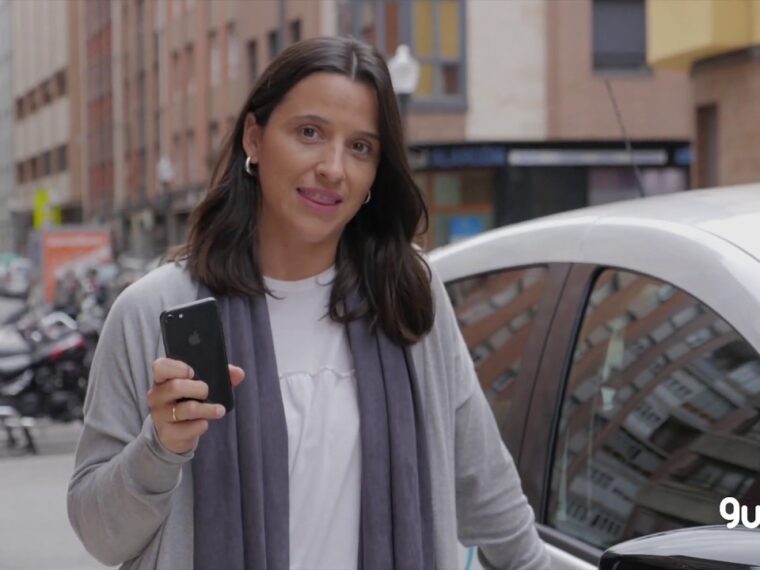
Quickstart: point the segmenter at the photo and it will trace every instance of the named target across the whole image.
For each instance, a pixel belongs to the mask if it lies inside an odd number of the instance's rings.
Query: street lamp
[[[397,48],[395,54],[388,62],[388,66],[391,77],[394,90],[398,98],[402,121],[405,131],[408,108],[408,104],[412,95],[415,91],[419,80],[420,66],[417,60],[411,55],[409,47],[404,44],[400,44]]]

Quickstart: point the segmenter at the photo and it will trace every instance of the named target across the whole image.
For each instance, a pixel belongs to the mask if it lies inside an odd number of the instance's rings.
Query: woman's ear
[[[249,156],[254,164],[258,163],[259,159],[259,149],[262,131],[253,114],[249,112],[246,116],[243,134],[242,144],[247,156]]]

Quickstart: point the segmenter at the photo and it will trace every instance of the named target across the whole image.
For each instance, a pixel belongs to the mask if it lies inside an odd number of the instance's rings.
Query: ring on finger
[[[174,405],[172,405],[172,419],[175,423],[179,421],[176,415],[176,404]]]

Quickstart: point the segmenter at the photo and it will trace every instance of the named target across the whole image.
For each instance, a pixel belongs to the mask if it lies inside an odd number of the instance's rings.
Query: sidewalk
[[[0,570],[102,570],[109,567],[101,565],[85,551],[69,524],[66,509],[66,491],[74,460],[73,454],[81,426],[77,424],[62,425],[46,424],[34,429],[40,453],[36,456],[8,454],[4,433],[0,432]],[[460,548],[460,568],[479,570],[482,566],[473,558],[474,553]]]
[[[73,453],[80,428],[80,424],[39,426],[35,431],[41,454],[35,456],[27,455],[19,456],[9,455],[4,437],[0,433],[0,569],[5,570],[98,570],[106,568],[91,557],[83,548],[69,525],[66,509],[66,491],[69,477],[73,468]]]

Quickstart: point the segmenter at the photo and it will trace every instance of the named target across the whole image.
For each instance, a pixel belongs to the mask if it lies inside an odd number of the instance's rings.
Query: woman
[[[512,461],[502,445],[441,282],[431,274],[411,242],[428,216],[405,159],[400,119],[387,67],[376,50],[350,39],[324,38],[305,41],[286,49],[263,74],[243,108],[212,176],[210,190],[194,213],[189,240],[174,259],[123,292],[111,310],[93,364],[83,430],[68,494],[70,521],[88,550],[101,561],[129,568],[233,568],[283,570],[288,568],[443,569],[457,567],[457,541],[480,546],[483,561],[498,568],[545,569],[548,563]],[[225,331],[237,406],[226,418],[221,407],[203,402],[207,389],[184,363],[164,358],[157,324],[160,311],[212,293],[219,300]]]

